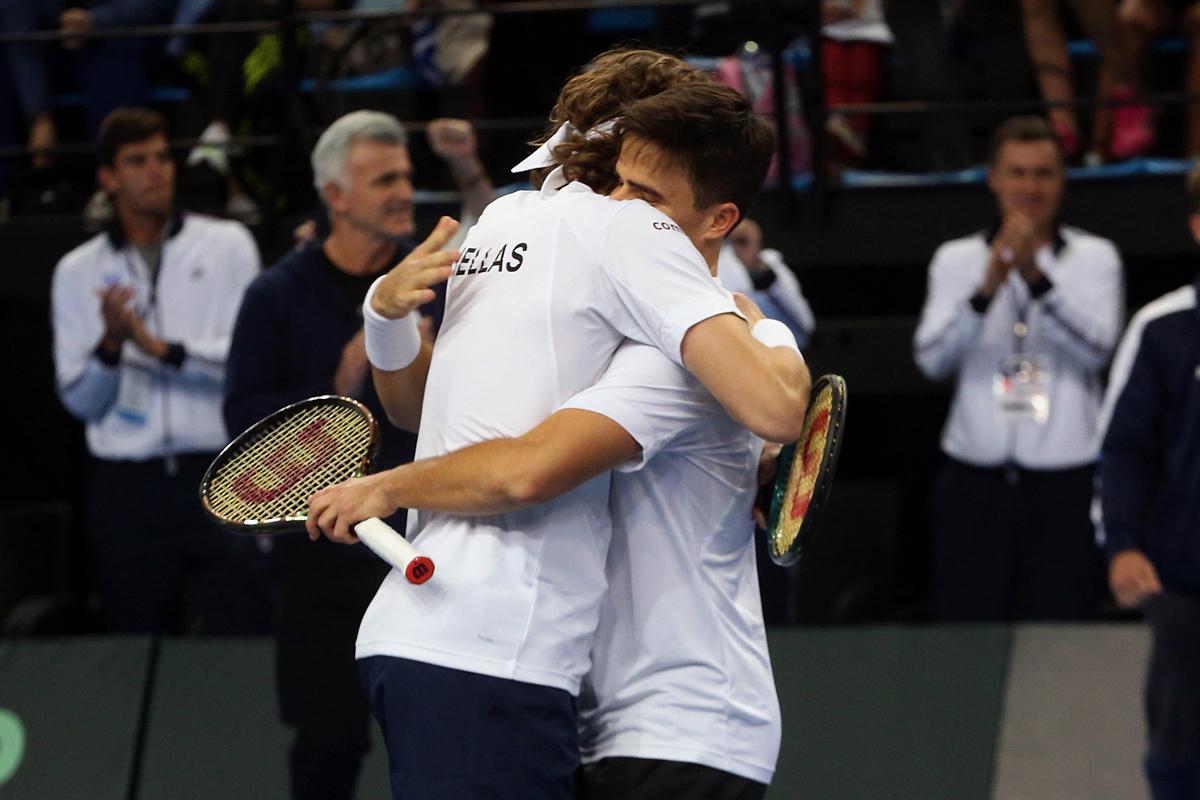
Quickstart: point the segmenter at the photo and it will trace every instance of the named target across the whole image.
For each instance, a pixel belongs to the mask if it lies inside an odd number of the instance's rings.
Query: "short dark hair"
[[[147,108],[129,107],[120,107],[109,113],[100,126],[97,145],[99,162],[105,166],[113,166],[117,153],[121,147],[131,144],[143,142],[157,135],[166,136],[168,129],[166,119],[161,113]]]
[[[993,133],[990,143],[988,157],[988,166],[996,165],[1002,146],[1011,141],[1026,143],[1030,142],[1049,141],[1054,144],[1061,162],[1065,160],[1061,142],[1045,119],[1039,116],[1028,115],[1008,118]]]
[[[712,82],[677,86],[628,105],[616,127],[617,137],[622,140],[634,137],[655,145],[684,169],[694,190],[696,208],[701,209],[722,202],[733,202],[744,219],[765,180],[777,144],[774,127],[754,111],[748,98],[729,88]]]
[[[1189,172],[1186,178],[1186,188],[1189,199],[1190,213],[1196,214],[1200,214],[1200,163],[1197,163]]]

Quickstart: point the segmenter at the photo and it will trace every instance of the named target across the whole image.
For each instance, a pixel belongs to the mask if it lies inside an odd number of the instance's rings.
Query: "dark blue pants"
[[[579,765],[576,699],[564,690],[445,668],[401,658],[375,657],[358,661],[370,708],[381,726],[388,753],[391,788],[394,800],[496,800],[515,798],[545,800],[572,800],[574,775]]]
[[[933,596],[936,618],[945,621],[1084,620],[1095,618],[1103,585],[1103,559],[1095,543],[1089,512],[1093,491],[1093,467],[1048,471],[976,468],[947,457],[935,483],[931,513],[933,533]]]
[[[174,634],[192,632],[214,635],[264,634],[270,631],[272,611],[264,557],[256,551],[254,539],[221,530],[206,518],[197,499],[197,488],[211,459],[211,455],[179,455],[177,473],[168,474],[161,459],[142,462],[99,461],[92,481],[88,517],[105,622],[111,632]]]
[[[1144,611],[1154,636],[1147,679],[1145,700],[1149,734],[1149,744],[1145,767],[1154,800],[1200,800],[1200,598],[1168,591],[1147,601]]]

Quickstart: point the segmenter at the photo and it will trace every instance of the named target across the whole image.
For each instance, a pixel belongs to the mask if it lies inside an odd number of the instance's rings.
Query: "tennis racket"
[[[318,396],[284,407],[255,424],[225,447],[206,472],[199,490],[203,510],[221,527],[250,535],[304,530],[309,497],[328,486],[369,473],[379,448],[379,428],[371,412],[358,401],[338,396]],[[426,582],[433,574],[435,564],[379,518],[370,518],[354,525],[355,534],[375,553],[402,572],[414,585]]]
[[[776,564],[783,566],[794,564],[806,549],[828,500],[844,430],[846,403],[846,388],[844,379],[837,375],[826,375],[819,378],[813,386],[800,440],[784,447],[779,456],[779,465],[773,489],[766,533],[769,555]]]

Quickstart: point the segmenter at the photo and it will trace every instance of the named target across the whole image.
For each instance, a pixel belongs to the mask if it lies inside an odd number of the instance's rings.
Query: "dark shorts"
[[[446,668],[401,658],[373,657],[357,662],[371,710],[380,724],[389,757],[389,772],[393,797],[397,800],[470,800],[535,797],[539,800],[570,800],[579,763],[576,700],[564,690]]]
[[[710,800],[761,800],[765,795],[768,786],[730,773],[694,763],[627,757],[610,757],[582,766],[577,774],[576,789],[577,800]]]

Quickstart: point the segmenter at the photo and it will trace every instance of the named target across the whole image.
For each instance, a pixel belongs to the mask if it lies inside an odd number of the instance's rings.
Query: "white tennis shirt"
[[[683,334],[696,323],[721,313],[737,313],[731,298],[714,283],[701,256],[670,219],[642,201],[613,201],[576,182],[556,191],[552,180],[542,192],[520,192],[493,201],[469,234],[448,284],[446,310],[427,380],[416,456],[434,457],[484,440],[523,435],[600,377],[621,341],[627,337],[656,346],[678,364]],[[409,512],[409,538],[435,561],[437,573],[428,583],[414,587],[396,569],[387,577],[367,611],[358,633],[357,658],[385,655],[579,692],[605,588],[604,562],[611,531],[607,476],[598,477],[550,503],[513,513],[484,517],[462,517],[436,512]]]
[[[609,585],[593,647],[593,664],[580,696],[581,752],[585,763],[616,756],[671,760],[701,764],[766,784],[772,779],[780,744],[781,723],[761,608],[751,519],[761,441],[735,422],[695,378],[650,347],[630,341],[621,347],[601,381],[573,398],[565,405],[602,414],[620,424],[644,448],[640,461],[613,474],[610,499],[614,532],[605,570]]]

